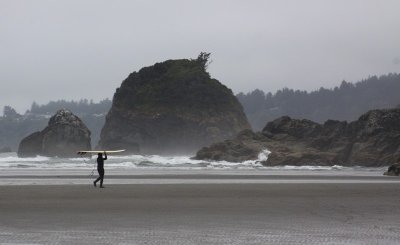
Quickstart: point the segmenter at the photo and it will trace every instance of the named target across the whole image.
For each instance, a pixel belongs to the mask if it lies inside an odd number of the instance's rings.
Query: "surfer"
[[[104,160],[107,160],[107,155],[105,151],[104,152],[105,157],[103,159],[102,153],[98,153],[97,164],[97,168],[99,175],[99,176],[93,183],[96,188],[96,182],[100,181],[100,188],[105,188],[103,187],[104,169]]]

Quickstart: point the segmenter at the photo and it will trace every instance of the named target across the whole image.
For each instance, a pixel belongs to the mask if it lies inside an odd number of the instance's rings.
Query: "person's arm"
[[[103,160],[107,160],[107,155],[105,151],[104,152],[105,158],[103,158]]]

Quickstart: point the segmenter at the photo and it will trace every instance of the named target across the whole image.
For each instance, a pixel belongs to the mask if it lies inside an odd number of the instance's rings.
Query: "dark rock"
[[[106,118],[106,122],[102,130],[99,144],[100,148],[122,148],[130,152],[145,154],[165,154],[192,153],[201,147],[212,143],[231,138],[242,130],[251,128],[240,104],[230,89],[211,77],[205,70],[204,63],[197,60],[185,60],[170,60],[143,68],[138,72],[131,73],[114,95],[112,107]]]
[[[396,164],[392,164],[384,174],[384,175],[391,176],[399,176],[400,174],[400,163],[394,163]]]
[[[308,120],[298,120],[285,116],[268,123],[261,133],[252,133],[253,137],[244,137],[240,134],[235,138],[203,148],[199,151],[195,157],[197,159],[227,160],[238,162],[245,160],[257,160],[257,153],[266,148],[271,152],[265,165],[337,165],[384,166],[396,161],[400,156],[400,109],[391,109],[389,110],[373,110],[366,113],[357,120],[351,123],[329,120],[322,125]],[[245,135],[252,135],[247,131]]]
[[[300,138],[305,137],[309,137],[318,134],[321,127],[319,124],[306,119],[300,120],[294,120],[287,116],[284,116],[273,121],[267,124],[262,131],[263,133],[268,134],[268,133],[275,134],[285,134]]]
[[[54,116],[50,118],[48,125],[44,130],[32,134],[23,139],[19,145],[18,154],[19,157],[27,157],[39,155],[47,156],[70,157],[76,156],[76,152],[83,149],[91,149],[90,140],[90,132],[83,122],[76,116],[68,110],[62,109],[57,112]]]
[[[19,145],[18,152],[17,152],[19,157],[29,157],[39,155],[43,155],[42,145],[43,137],[43,133],[41,132],[35,132],[28,136],[23,139],[22,140]]]
[[[212,145],[211,148],[205,147],[198,151],[196,157],[198,159],[212,159],[217,161],[222,160],[233,162],[239,162],[251,159],[257,159],[258,155],[263,149],[258,142],[263,137],[259,134],[257,134],[248,129],[241,132],[237,136],[236,140],[227,140],[223,142]]]

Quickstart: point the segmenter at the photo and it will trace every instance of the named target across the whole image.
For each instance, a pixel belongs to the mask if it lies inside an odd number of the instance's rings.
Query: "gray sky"
[[[284,87],[307,90],[336,86],[344,79],[352,83],[372,75],[379,75],[400,71],[400,0],[284,0],[268,1],[244,0],[240,1],[206,0],[111,1],[91,0],[38,0],[34,1],[0,0],[0,113],[4,105],[11,105],[23,114],[33,101],[44,104],[50,100],[88,98],[97,101],[104,98],[112,98],[114,91],[131,72],[167,59],[194,58],[202,51],[211,52],[213,62],[208,69],[211,75],[232,89],[235,93],[251,91],[256,88],[273,92]]]

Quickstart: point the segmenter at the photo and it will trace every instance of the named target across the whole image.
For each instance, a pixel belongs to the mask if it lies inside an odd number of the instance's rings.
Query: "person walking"
[[[102,153],[98,153],[97,164],[97,168],[99,175],[99,176],[93,183],[96,188],[96,185],[99,180],[100,182],[100,188],[104,188],[103,184],[104,174],[104,160],[107,160],[107,155],[105,151],[104,152],[105,157],[103,159]]]

